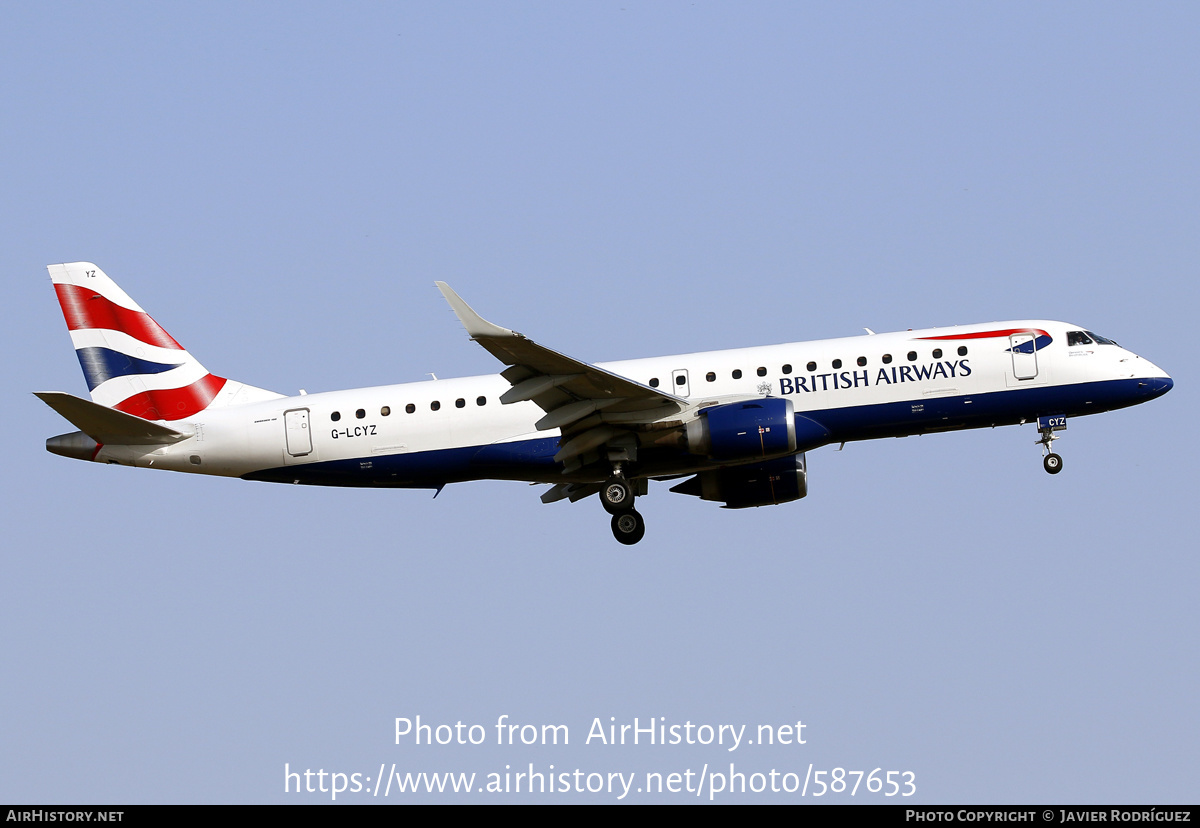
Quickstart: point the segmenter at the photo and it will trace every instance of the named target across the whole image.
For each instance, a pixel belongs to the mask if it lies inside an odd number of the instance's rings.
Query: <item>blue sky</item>
[[[833,768],[913,770],[920,802],[1158,802],[1195,800],[1199,639],[1193,364],[1200,187],[1195,4],[722,4],[623,1],[581,4],[24,4],[0,12],[3,267],[14,294],[3,334],[10,359],[3,405],[5,574],[0,590],[0,800],[42,802],[324,802],[328,795],[283,794],[284,765],[375,776],[381,763],[413,771],[503,771],[503,766],[670,773],[733,761],[745,772]],[[445,279],[485,316],[589,362],[1018,317],[1070,320],[1114,338],[1172,373],[1176,389],[1148,406],[1074,421],[1059,444],[1066,470],[1046,476],[1029,427],[853,444],[810,454],[810,497],[784,506],[732,512],[655,488],[641,508],[650,528],[637,548],[617,546],[598,503],[541,505],[537,488],[495,481],[451,486],[441,494],[286,487],[89,465],[46,454],[43,439],[69,429],[31,390],[86,391],[44,265],[93,260],[214,372],[287,394],[494,372],[493,359],[468,340],[432,284]],[[807,724],[803,747],[585,746],[591,721],[662,717],[669,723]],[[501,714],[516,722],[570,726],[567,747],[394,745],[393,719],[492,725]],[[533,801],[611,802],[607,793],[532,797]]]

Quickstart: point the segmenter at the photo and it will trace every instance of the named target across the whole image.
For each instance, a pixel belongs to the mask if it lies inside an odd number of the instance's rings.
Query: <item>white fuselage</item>
[[[1168,376],[1155,365],[1114,344],[1068,345],[1068,333],[1083,329],[1060,322],[1021,320],[602,363],[598,367],[689,400],[683,419],[695,418],[706,404],[768,396],[790,398],[797,414],[808,417],[829,431],[823,443],[1022,422],[1053,414],[1077,416],[1131,405],[1158,396],[1171,386]],[[565,478],[552,460],[559,431],[538,431],[534,423],[545,413],[530,401],[503,406],[498,398],[511,387],[499,374],[303,395],[205,410],[177,427],[195,432],[188,440],[162,447],[101,446],[94,460],[206,474],[337,485],[437,486],[460,479],[497,478],[552,482]],[[680,474],[707,466],[703,457],[668,455],[649,465],[653,474]],[[1028,347],[1010,337],[1026,331]]]

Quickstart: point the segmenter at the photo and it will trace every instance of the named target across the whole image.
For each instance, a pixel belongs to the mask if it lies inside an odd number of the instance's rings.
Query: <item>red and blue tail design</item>
[[[233,402],[232,396],[258,396],[239,394],[242,390],[258,391],[210,373],[118,286],[93,264],[83,262],[48,266],[69,331],[94,402],[144,419],[174,421],[188,418],[209,407],[222,395],[222,404]]]

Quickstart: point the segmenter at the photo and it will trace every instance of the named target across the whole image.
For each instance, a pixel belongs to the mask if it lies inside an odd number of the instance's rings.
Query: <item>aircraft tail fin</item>
[[[143,419],[173,421],[188,418],[210,407],[273,398],[281,396],[211,374],[95,264],[81,262],[47,266],[94,403]]]

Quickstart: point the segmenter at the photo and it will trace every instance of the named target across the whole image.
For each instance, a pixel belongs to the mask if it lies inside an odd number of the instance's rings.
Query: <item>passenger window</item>
[[[832,368],[836,370],[842,368],[842,361],[839,359],[834,359],[832,362]]]
[[[857,358],[857,364],[860,368],[867,364],[867,359],[864,355]]]
[[[355,415],[357,419],[361,419],[365,418],[365,409],[358,409]]]
[[[882,362],[885,364],[890,364],[892,361],[892,354],[884,354],[882,357]]]
[[[405,406],[406,413],[411,414],[415,413],[416,408],[415,404],[410,403]]]
[[[807,363],[806,368],[808,372],[815,372],[817,368],[817,364],[814,360]]]
[[[742,378],[742,371],[739,369],[734,369],[732,372],[732,378],[736,380]]]
[[[907,357],[908,361],[916,361],[917,357],[917,353],[915,351],[911,351],[907,353]]]
[[[782,373],[785,375],[792,373],[792,364],[784,364],[782,367]]]
[[[935,359],[940,359],[943,353],[941,349],[934,349],[931,356]]]
[[[476,401],[477,406],[482,406],[486,405],[487,400],[485,396],[479,396]]]
[[[685,384],[687,380],[686,375],[681,374],[675,377],[675,384],[681,386]]]
[[[438,411],[440,408],[440,401],[433,401],[430,405],[432,411]]]
[[[658,378],[650,378],[649,382],[650,387],[658,388],[660,383]]]
[[[380,412],[382,416],[389,416],[391,412],[390,406],[383,406]]]
[[[956,353],[960,356],[966,356],[968,353],[968,348],[965,346],[959,346]]]
[[[764,367],[759,367],[757,370],[757,375],[761,377],[766,376],[768,370]]]
[[[707,382],[714,382],[716,379],[716,374],[713,372],[708,372],[705,378]]]
[[[455,406],[460,409],[465,407],[465,398],[458,398],[455,402]]]
[[[331,420],[335,422],[339,421],[341,417],[340,412],[334,411],[331,415]]]

